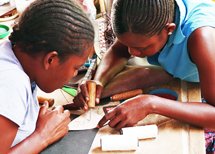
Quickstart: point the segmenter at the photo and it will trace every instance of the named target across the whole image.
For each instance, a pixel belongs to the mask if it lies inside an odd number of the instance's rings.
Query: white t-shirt
[[[12,50],[10,41],[6,41],[0,44],[0,115],[4,116],[15,123],[19,126],[18,131],[14,140],[12,146],[16,145],[18,143],[34,132],[39,111],[39,106],[36,95],[36,89],[32,90],[30,80],[27,74],[24,72],[22,67]]]

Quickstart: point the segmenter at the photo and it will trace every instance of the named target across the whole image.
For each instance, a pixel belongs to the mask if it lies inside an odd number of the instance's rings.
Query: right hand
[[[83,81],[79,86],[79,90],[78,94],[74,97],[72,106],[74,107],[74,106],[83,108],[85,111],[88,110],[89,93],[89,91],[88,93],[87,82],[89,81]],[[101,82],[94,80],[96,83],[96,102],[94,103],[99,104],[101,95],[103,88],[103,84],[102,86]],[[67,104],[68,108],[69,110],[69,107]]]
[[[39,133],[39,137],[40,135],[42,138],[41,142],[42,142],[47,146],[53,143],[58,140],[64,136],[68,133],[68,125],[71,120],[70,117],[70,113],[68,110],[64,110],[62,106],[57,106],[55,109],[51,110],[48,109],[48,102],[45,102],[43,106],[41,106],[36,126],[35,133]]]

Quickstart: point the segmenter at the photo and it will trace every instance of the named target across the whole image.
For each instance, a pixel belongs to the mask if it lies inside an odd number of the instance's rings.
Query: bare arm
[[[192,59],[197,66],[199,73],[201,90],[203,97],[208,101],[206,102],[214,106],[215,106],[215,79],[215,28],[208,27],[204,27],[196,30],[191,36],[189,40],[189,46],[188,46],[190,53],[190,55]]]
[[[130,55],[128,52],[127,47],[123,45],[116,39],[112,46],[111,46],[102,58],[100,63],[97,69],[93,80],[97,83],[96,88],[96,103],[99,104],[103,89],[110,80],[118,73],[124,68],[128,61],[130,57]],[[72,109],[75,107],[80,107],[86,110],[88,109],[88,105],[87,104],[89,100],[89,95],[87,85],[87,81],[83,81],[79,86],[80,90],[73,100],[73,103],[70,104],[64,107],[68,109]]]
[[[6,154],[10,148],[11,145],[14,139],[18,129],[18,125],[17,125],[10,120],[6,118],[5,117],[0,115],[0,146],[1,144],[0,149],[0,153],[2,154]]]
[[[186,103],[176,103],[172,104],[172,102],[163,104],[159,102],[157,107],[161,109],[156,109],[157,113],[165,115],[170,115],[170,117],[189,123],[202,127],[215,129],[215,85],[215,42],[215,29],[210,27],[203,27],[199,28],[192,33],[188,41],[188,49],[192,60],[197,66],[199,72],[201,92],[203,97],[206,99],[207,103],[190,102]],[[165,104],[168,106],[164,107]],[[171,105],[174,106],[175,107],[171,107]]]
[[[111,79],[119,72],[124,68],[127,63],[127,62],[130,57],[130,55],[127,50],[127,47],[123,45],[117,40],[114,43],[103,57],[98,67],[95,75],[94,80],[98,80],[99,81],[105,86],[110,79]]]
[[[126,101],[104,116],[100,122],[99,121],[99,126],[103,126],[103,124],[110,120],[109,125],[114,128],[119,129],[126,126],[132,126],[149,114],[153,114],[154,113],[162,115],[195,125],[201,127],[215,129],[215,80],[215,42],[215,29],[208,27],[204,27],[198,29],[191,34],[188,44],[188,48],[193,62],[197,65],[199,73],[200,79],[201,90],[203,97],[207,100],[207,104],[199,102],[190,102],[184,103],[172,100],[170,100],[150,95],[141,95],[130,99]]]
[[[142,67],[122,70],[127,67],[125,67],[130,57],[126,46],[122,45],[117,39],[114,43],[103,57],[98,67],[95,75],[94,80],[98,82],[96,89],[96,103],[98,104],[101,98],[109,97],[114,94],[135,89],[142,89],[147,88],[154,85],[166,83],[172,79],[172,76],[170,75],[162,69],[158,68]],[[80,91],[77,95],[73,100],[74,103],[68,105],[63,107],[68,109],[72,109],[76,106],[84,108],[86,110],[88,109],[87,104],[89,97],[87,87],[85,82],[80,85]]]
[[[54,110],[48,110],[48,103],[46,103],[41,109],[39,115],[38,121],[37,122],[36,129],[32,134],[22,141],[16,145],[11,148],[10,147],[15,137],[16,133],[18,129],[18,126],[9,120],[8,119],[6,124],[6,125],[3,126],[1,122],[1,124],[0,129],[4,129],[5,128],[6,132],[4,132],[0,131],[0,133],[3,133],[7,135],[5,135],[1,134],[0,141],[0,142],[4,141],[3,142],[6,147],[5,150],[3,149],[0,150],[0,153],[21,154],[19,153],[37,154],[39,153],[49,145],[53,143],[62,137],[65,136],[68,131],[68,124],[70,121],[70,115],[69,111],[64,111],[62,107],[59,107]],[[1,121],[2,122],[2,118],[0,118],[0,123]],[[3,119],[7,119],[5,118],[3,117]]]
[[[145,90],[153,86],[158,86],[162,84],[164,84],[172,80],[174,80],[173,79],[172,75],[168,74],[166,71],[159,67],[151,66],[132,66],[128,67],[124,70],[115,76],[107,85],[104,89],[102,95],[102,97],[108,97],[113,95],[119,93],[136,89],[143,89]]]
[[[215,28],[207,27],[203,27],[199,28],[192,33],[188,41],[188,49],[192,60],[197,66],[199,72],[201,92],[203,97],[206,99],[207,103],[208,104],[195,102],[181,103],[169,102],[164,104],[160,102],[157,108],[161,109],[155,109],[157,113],[164,115],[170,115],[170,117],[189,123],[202,127],[215,129],[215,85],[215,42]]]
[[[133,126],[146,117],[147,115],[152,114],[158,114],[162,115],[197,126],[202,127],[215,129],[215,124],[214,119],[215,111],[213,107],[207,104],[205,104],[198,102],[194,102],[184,103],[163,98],[157,96],[149,95],[140,95],[127,100],[126,101],[119,105],[114,109],[107,113],[100,121],[98,125],[101,127],[108,121],[109,121],[109,126],[117,129],[118,130],[124,127],[128,127]]]
[[[169,74],[164,70],[159,67],[151,66],[142,66],[136,67],[138,66],[125,67],[129,58],[130,58],[130,55],[126,46],[122,45],[119,41],[116,40],[112,47],[111,47],[107,53],[103,58],[98,68],[95,76],[95,80],[97,80],[101,82],[104,87],[103,92],[102,90],[101,98],[103,98],[111,96],[111,95],[131,90],[138,89],[145,89],[155,85],[163,84],[168,82],[173,79],[172,75]]]

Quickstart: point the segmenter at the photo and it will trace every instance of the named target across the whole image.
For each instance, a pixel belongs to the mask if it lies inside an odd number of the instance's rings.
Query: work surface
[[[100,142],[100,137],[104,135],[111,134],[120,134],[118,132],[108,126],[106,126],[100,129],[94,129],[78,131],[70,131],[67,136],[62,139],[54,144],[50,146],[41,153],[44,154],[74,154],[92,154],[103,154],[110,153],[119,154],[123,153],[134,154],[205,154],[205,147],[204,132],[203,130],[189,125],[163,116],[157,115],[149,115],[143,120],[138,123],[138,125],[153,124],[157,124],[158,128],[158,135],[156,139],[152,139],[140,140],[138,149],[136,151],[120,152],[121,151],[113,152],[105,152],[101,151]],[[197,84],[190,84],[176,80],[177,81],[172,82],[167,85],[162,86],[162,88],[168,88],[173,90],[178,93],[178,100],[183,102],[190,101],[201,101],[200,92]],[[44,94],[39,91],[39,95],[55,97],[56,99],[56,104],[64,104],[73,99],[65,94],[63,97],[61,91],[58,90],[51,94]],[[65,95],[66,97],[67,100],[65,100]],[[158,86],[154,88],[159,88]]]

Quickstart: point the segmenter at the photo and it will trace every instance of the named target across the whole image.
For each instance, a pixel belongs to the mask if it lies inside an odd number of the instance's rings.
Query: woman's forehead
[[[126,33],[125,33],[119,36],[117,36],[118,40],[123,44],[127,46],[134,47],[141,47],[151,45],[149,44],[153,43],[158,40],[158,35],[154,35],[150,37],[143,35],[142,35],[128,32]]]

